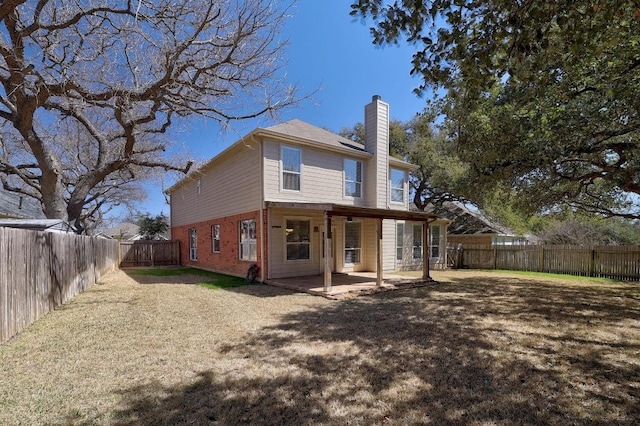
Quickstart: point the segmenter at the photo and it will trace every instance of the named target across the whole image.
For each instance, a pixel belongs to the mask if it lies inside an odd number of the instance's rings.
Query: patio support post
[[[376,286],[381,287],[383,283],[383,258],[382,223],[382,219],[378,218],[376,221],[376,232],[377,248],[376,252],[377,256],[377,263],[376,270],[377,274],[376,279]]]
[[[423,250],[423,260],[422,258],[423,264],[423,269],[422,280],[426,280],[430,279],[429,266],[429,221],[424,221],[423,224],[423,240],[422,244]]]
[[[324,272],[323,276],[324,282],[324,292],[327,293],[331,292],[332,286],[332,280],[331,263],[330,265],[331,257],[332,242],[331,227],[331,219],[325,211],[324,218],[324,233],[323,237],[324,249]]]

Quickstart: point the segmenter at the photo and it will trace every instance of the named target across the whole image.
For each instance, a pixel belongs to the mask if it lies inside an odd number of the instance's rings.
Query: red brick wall
[[[182,264],[210,270],[236,276],[245,277],[249,267],[256,262],[261,269],[261,255],[262,247],[261,240],[262,232],[260,220],[260,210],[246,213],[214,219],[194,224],[172,227],[172,239],[180,240],[181,260]],[[239,259],[239,221],[251,219],[256,220],[257,257],[256,261],[245,261]],[[197,261],[191,261],[189,254],[189,230],[193,228],[197,229]],[[211,227],[215,224],[220,224],[220,253],[213,253],[212,232]],[[262,275],[262,271],[258,275],[258,279]]]

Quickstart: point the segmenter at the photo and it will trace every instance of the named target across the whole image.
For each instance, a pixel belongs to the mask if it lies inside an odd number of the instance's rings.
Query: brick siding
[[[203,222],[175,227],[172,227],[172,238],[181,241],[180,245],[182,264],[186,266],[191,266],[210,270],[235,276],[245,277],[249,267],[255,263],[261,268],[261,255],[262,247],[261,238],[262,232],[260,220],[260,210],[208,220]],[[239,221],[251,219],[256,220],[256,261],[239,260]],[[189,230],[194,228],[197,230],[197,261],[190,260]],[[220,225],[220,253],[213,253],[212,227],[215,223]],[[265,211],[265,223],[267,216]],[[258,278],[263,274],[259,273]]]

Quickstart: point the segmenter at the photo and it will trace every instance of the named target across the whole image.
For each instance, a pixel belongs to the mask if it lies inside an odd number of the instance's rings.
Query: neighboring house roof
[[[0,185],[0,218],[42,219],[46,218],[42,210],[41,203],[31,197],[4,190]]]
[[[75,233],[76,231],[74,227],[64,220],[58,219],[0,219],[0,227],[7,227],[52,232],[64,232]]]
[[[487,218],[479,212],[470,209],[458,203],[450,202],[444,202],[441,207],[430,205],[425,210],[441,217],[446,218],[452,221],[448,228],[448,234],[453,235],[493,234],[502,235],[516,235],[513,231]]]
[[[127,222],[123,222],[112,228],[105,231],[104,234],[112,238],[122,240],[138,240],[141,238],[139,226],[133,223]]]

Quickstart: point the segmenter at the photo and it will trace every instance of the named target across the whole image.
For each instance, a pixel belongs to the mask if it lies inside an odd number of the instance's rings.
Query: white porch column
[[[324,280],[324,292],[327,293],[331,292],[332,288],[332,284],[331,259],[332,238],[331,231],[331,220],[329,216],[325,212],[324,217],[324,231],[323,235],[324,251],[324,272],[323,276]]]
[[[423,250],[423,269],[422,280],[426,280],[430,279],[429,268],[429,221],[425,221],[423,224],[423,240],[422,244]]]
[[[377,274],[376,279],[376,286],[381,287],[383,283],[383,242],[382,238],[383,236],[382,223],[382,219],[378,218],[380,219],[376,219],[376,229],[377,251],[377,263],[376,270]]]

